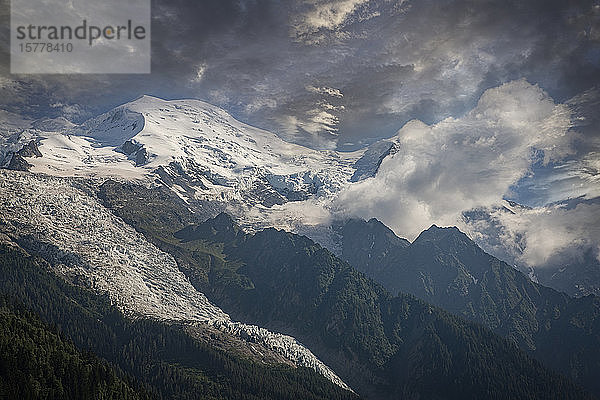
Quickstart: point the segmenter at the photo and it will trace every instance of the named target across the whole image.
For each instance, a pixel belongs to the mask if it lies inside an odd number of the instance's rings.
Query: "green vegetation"
[[[15,399],[147,399],[148,395],[136,389],[109,365],[90,353],[84,353],[76,349],[72,343],[62,337],[45,324],[33,313],[0,297],[0,397]]]

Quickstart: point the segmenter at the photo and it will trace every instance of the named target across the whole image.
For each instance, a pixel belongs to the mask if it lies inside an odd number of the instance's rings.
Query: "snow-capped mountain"
[[[307,225],[305,219],[309,217],[303,211],[306,204],[327,204],[333,195],[350,182],[367,178],[375,174],[382,159],[392,152],[396,145],[390,140],[379,142],[367,151],[363,150],[350,153],[314,150],[284,141],[275,134],[239,122],[223,110],[198,100],[180,100],[168,101],[148,96],[143,96],[79,125],[74,125],[63,119],[35,123],[4,139],[2,164],[8,165],[13,154],[25,144],[35,141],[42,157],[27,158],[26,162],[31,165],[30,171],[57,176],[95,177],[123,179],[151,185],[159,181],[167,185],[186,201],[208,201],[221,204],[221,208],[237,217],[239,223],[247,228],[260,228],[266,225],[295,230],[297,225]],[[310,215],[311,219],[319,219],[320,215]]]
[[[188,189],[194,190],[197,196],[209,199],[240,200],[246,193],[254,191],[258,197],[258,181],[274,190],[272,201],[279,203],[334,191],[342,185],[354,171],[353,164],[362,153],[341,153],[330,151],[318,151],[283,141],[277,135],[239,122],[223,110],[198,100],[183,100],[167,101],[148,96],[144,96],[70,129],[62,129],[52,132],[40,130],[40,149],[44,155],[44,159],[34,160],[33,172],[44,172],[54,175],[97,176],[107,175],[154,179],[156,174],[176,175],[184,172],[189,175]],[[141,152],[146,154],[136,162],[132,162]],[[268,195],[262,194],[263,202],[269,204]]]
[[[122,205],[119,201],[109,206],[100,188],[107,183],[122,187],[140,187],[129,183],[156,186],[194,216],[226,211],[247,231],[273,227],[304,234],[339,255],[345,236],[332,220],[338,193],[357,182],[376,176],[383,161],[401,150],[399,137],[382,140],[362,150],[351,153],[315,150],[287,142],[272,133],[241,123],[221,109],[197,100],[168,101],[145,96],[78,125],[61,118],[31,121],[11,117],[0,136],[0,165],[8,169],[27,170],[34,173],[0,170],[0,239],[6,238],[50,262],[54,272],[70,281],[104,294],[127,315],[133,318],[150,318],[189,326],[207,326],[249,344],[256,344],[285,358],[292,364],[312,368],[342,388],[350,389],[331,369],[292,336],[274,332],[252,324],[259,321],[239,314],[226,302],[220,303],[207,286],[199,288],[168,246],[177,236],[167,238],[167,248],[143,233],[127,213],[119,214]],[[149,198],[119,192],[118,199],[131,199],[147,211]],[[314,351],[337,368],[341,367],[319,348],[319,344],[311,343]],[[281,325],[270,325],[267,318],[261,325],[303,337]],[[483,279],[468,272],[464,276],[469,285]],[[370,247],[365,255],[370,259],[377,243],[369,237]],[[509,204],[502,211],[512,213],[516,205]],[[488,218],[473,212],[470,219]],[[185,201],[184,206],[165,186]],[[243,322],[233,322],[227,311]],[[339,373],[349,380],[347,371],[339,369]],[[123,185],[107,182],[108,178],[120,181]],[[184,226],[190,222],[175,215]],[[210,302],[215,300],[223,309]]]
[[[198,100],[182,100],[168,101],[148,96],[144,96],[78,125],[61,118],[32,121],[10,117],[2,134],[0,165],[10,169],[27,170],[35,174],[22,174],[8,171],[2,172],[0,206],[4,231],[52,261],[57,273],[108,295],[127,315],[190,323],[208,323],[227,333],[243,337],[278,352],[296,364],[313,368],[340,386],[348,388],[332,371],[292,337],[271,332],[256,326],[233,322],[226,313],[209,302],[204,295],[196,290],[178,269],[174,259],[154,246],[99,203],[91,188],[109,178],[148,186],[165,185],[190,204],[211,202],[211,210],[227,210],[244,227],[250,230],[270,226],[295,230],[298,226],[306,232],[306,210],[327,206],[335,195],[347,184],[373,175],[384,157],[391,153],[393,145],[389,142],[380,143],[371,150],[348,153],[315,150],[287,142],[272,133],[239,122],[223,110]],[[327,242],[327,231],[320,228],[311,233]],[[320,218],[312,211],[308,217],[312,220]]]

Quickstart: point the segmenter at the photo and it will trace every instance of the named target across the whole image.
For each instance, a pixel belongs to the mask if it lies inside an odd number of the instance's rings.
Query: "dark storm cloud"
[[[248,60],[249,55],[239,54],[242,59],[236,60],[230,57],[235,51],[267,31],[272,31],[268,19],[275,7],[269,7],[259,1],[254,2],[200,1],[152,1],[152,75],[9,75],[8,40],[9,9],[7,0],[3,0],[2,9],[3,26],[2,35],[2,59],[1,74],[11,82],[0,85],[0,93],[5,101],[5,108],[22,111],[42,110],[35,114],[40,114],[51,109],[50,105],[56,102],[76,102],[84,104],[95,112],[108,108],[146,93],[167,97],[199,96],[197,90],[190,90],[189,80],[197,72],[197,66],[209,59],[220,60],[230,58],[229,73],[253,74],[252,69],[261,66]],[[215,77],[214,86],[226,81],[221,75]],[[244,68],[236,68],[238,62]]]
[[[600,7],[597,1],[410,1],[322,0],[282,1],[165,0],[152,2],[152,75],[12,76],[8,74],[8,57],[3,56],[1,95],[6,109],[40,113],[61,111],[52,104],[82,104],[93,114],[146,93],[168,98],[196,97],[224,107],[240,119],[271,130],[295,141],[326,147],[348,143],[364,143],[392,134],[413,117],[432,124],[448,116],[459,116],[473,107],[486,89],[520,78],[539,85],[559,102],[600,84]],[[328,89],[339,91],[340,95],[331,95]],[[6,56],[6,44],[0,49]]]

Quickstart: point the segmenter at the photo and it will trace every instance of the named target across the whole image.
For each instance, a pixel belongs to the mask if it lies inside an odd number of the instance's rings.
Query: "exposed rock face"
[[[130,140],[126,140],[121,147],[122,152],[127,155],[130,155],[138,151],[142,146],[142,145],[135,143],[134,143]]]
[[[9,162],[6,168],[11,170],[22,171],[28,171],[32,166],[31,164],[27,162],[24,158],[17,153],[13,153],[10,157],[11,157]]]
[[[119,150],[123,153],[129,157],[127,158],[134,160],[137,167],[145,165],[148,161],[150,157],[147,151],[142,144],[135,142],[131,140],[127,140],[121,145]]]
[[[7,169],[19,171],[28,171],[33,166],[25,160],[25,158],[36,157],[42,157],[42,154],[38,148],[37,143],[34,139],[23,146],[20,150],[9,155],[10,159],[9,163],[6,166]]]
[[[149,156],[145,148],[140,148],[135,154],[135,158],[136,166],[140,166],[145,164],[149,161]]]
[[[34,139],[22,147],[22,149],[18,151],[18,154],[23,157],[42,157],[42,154],[39,149],[36,141]]]
[[[399,146],[394,140],[382,140],[375,143],[369,147],[362,157],[355,162],[354,166],[356,170],[350,179],[351,182],[356,182],[375,176],[378,171],[381,164],[386,157],[394,154],[399,150]]]

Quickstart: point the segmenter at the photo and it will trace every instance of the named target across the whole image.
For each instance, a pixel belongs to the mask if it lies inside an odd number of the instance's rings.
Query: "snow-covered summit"
[[[180,161],[192,158],[199,164],[207,166],[225,177],[253,168],[262,167],[274,174],[284,174],[295,173],[309,169],[314,170],[322,169],[347,158],[336,152],[318,151],[284,141],[274,134],[237,121],[224,110],[199,100],[173,100],[169,101],[149,96],[143,96],[133,101],[125,104],[86,122],[69,133],[88,138],[99,145],[117,147],[129,140],[144,146],[150,155],[149,168],[165,165],[173,161]]]
[[[189,203],[211,201],[210,209],[227,210],[246,230],[270,226],[306,234],[327,244],[331,231],[323,224],[329,216],[326,208],[344,187],[375,174],[382,158],[392,152],[390,144],[380,144],[365,156],[365,150],[349,153],[317,150],[286,142],[275,134],[240,122],[222,109],[198,100],[164,100],[149,96],[143,96],[78,125],[63,118],[35,121],[21,121],[11,118],[8,134],[0,135],[0,165],[12,165],[49,176],[0,171],[0,193],[0,210],[11,224],[8,230],[37,238],[32,245],[43,244],[38,250],[58,259],[58,273],[73,277],[100,291],[105,291],[126,313],[153,318],[208,323],[234,335],[247,337],[279,352],[295,364],[311,367],[342,387],[347,387],[333,372],[295,339],[254,326],[232,322],[226,313],[208,302],[204,295],[196,291],[180,272],[174,259],[145,241],[142,236],[113,215],[93,196],[78,187],[79,182],[90,182],[71,177],[114,179],[151,185],[164,184]],[[81,263],[70,264],[60,257],[73,253]]]
[[[220,108],[199,100],[165,100],[150,96],[142,96],[134,101],[124,104],[79,125],[56,119],[32,124],[18,135],[13,135],[9,144],[2,146],[6,154],[33,140],[37,141],[42,157],[26,160],[31,166],[31,171],[57,176],[108,177],[151,185],[159,182],[168,186],[186,201],[206,201],[220,202],[231,214],[246,217],[239,223],[260,227],[260,221],[269,220],[268,225],[293,230],[294,220],[304,214],[303,205],[327,202],[350,182],[367,178],[375,173],[382,157],[386,156],[390,149],[380,144],[364,158],[365,150],[350,153],[314,149],[287,142],[273,133],[242,123]]]
[[[144,148],[148,156],[147,162],[136,171],[134,163],[130,162],[130,172],[138,177],[145,176],[160,167],[175,163],[185,167],[193,163],[206,172],[206,176],[200,179],[205,184],[216,184],[231,186],[246,177],[256,174],[259,168],[264,177],[275,185],[280,184],[282,189],[292,190],[302,187],[306,178],[303,174],[310,171],[323,177],[322,184],[343,180],[352,174],[352,164],[362,154],[313,150],[299,145],[286,142],[273,133],[253,127],[238,121],[225,111],[219,108],[198,100],[164,100],[149,96],[143,96],[79,125],[40,124],[36,130],[39,136],[41,150],[45,157],[36,161],[34,170],[55,175],[120,175],[118,169],[128,169],[119,163],[127,161],[127,156],[121,150],[124,143],[129,142]],[[281,182],[280,176],[294,176],[291,182]],[[86,165],[77,168],[78,161]],[[111,160],[106,159],[110,153]]]

